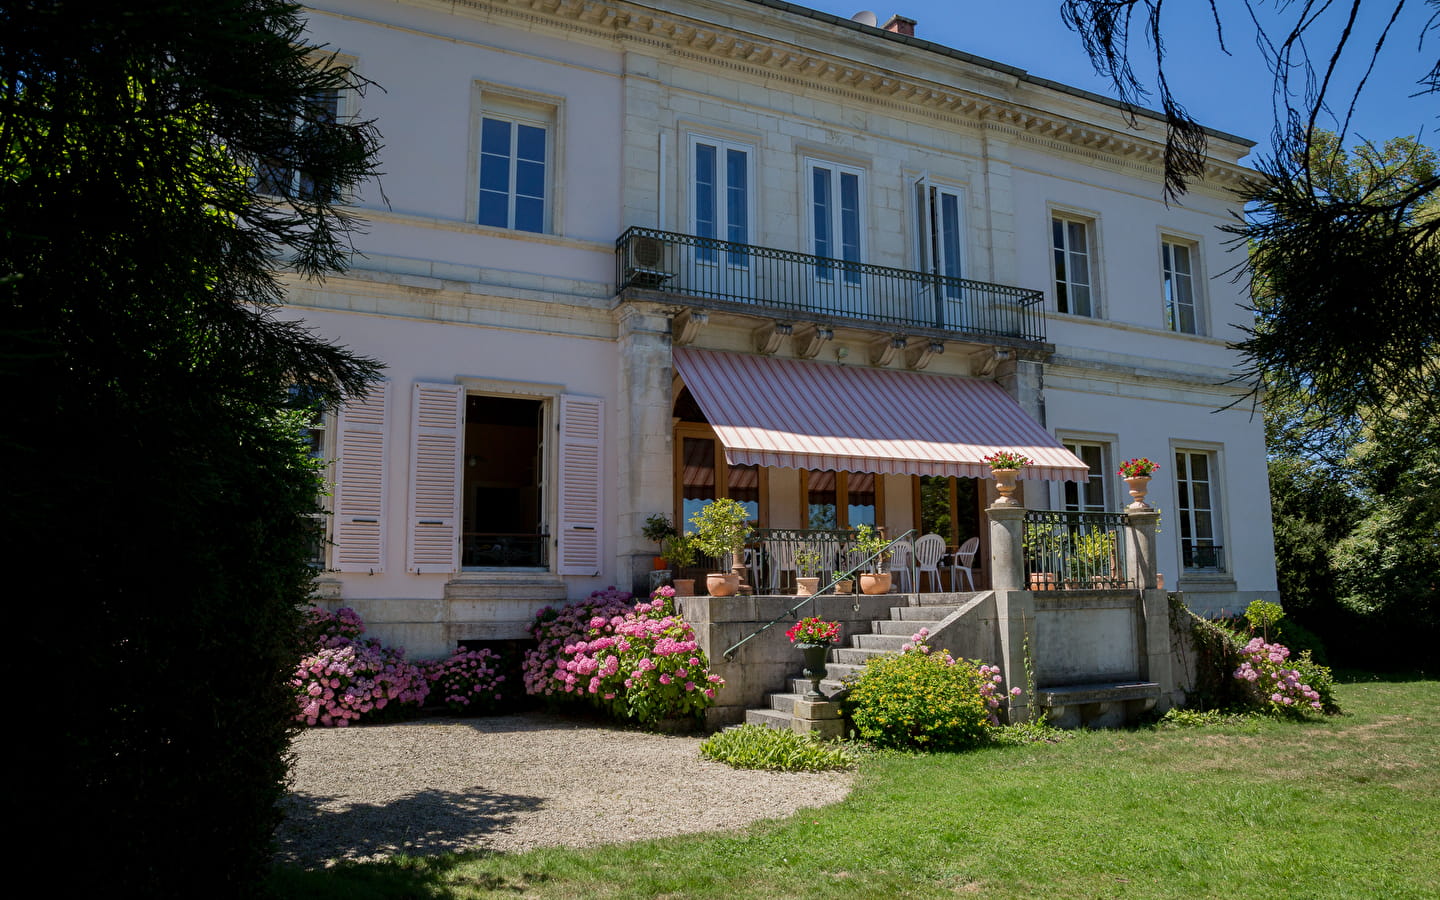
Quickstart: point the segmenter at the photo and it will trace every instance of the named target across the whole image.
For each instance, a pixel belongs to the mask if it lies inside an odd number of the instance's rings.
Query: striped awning
[[[895,474],[990,478],[991,471],[981,458],[1000,450],[1019,451],[1035,462],[1021,472],[1022,479],[1085,481],[1089,476],[1088,467],[1036,422],[996,383],[979,379],[676,347],[674,366],[723,444],[729,464]]]

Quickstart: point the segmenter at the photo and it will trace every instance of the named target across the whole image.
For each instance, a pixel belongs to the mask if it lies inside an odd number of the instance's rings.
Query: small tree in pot
[[[885,567],[890,554],[888,548],[889,542],[868,524],[861,524],[855,529],[856,537],[853,547],[853,552],[862,558],[874,557],[870,564],[872,570],[859,573],[862,593],[874,595],[888,593],[891,582],[891,575]]]
[[[738,569],[743,569],[743,548],[750,532],[749,513],[743,505],[732,499],[722,499],[709,502],[692,516],[691,522],[695,527],[694,544],[701,552],[719,561],[727,555],[732,555],[732,573],[712,573],[707,576],[707,587],[713,596],[730,596],[738,590],[741,580]]]

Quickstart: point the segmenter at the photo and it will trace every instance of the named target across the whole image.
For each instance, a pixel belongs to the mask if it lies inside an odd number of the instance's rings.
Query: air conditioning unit
[[[674,274],[664,270],[664,242],[658,238],[642,235],[635,235],[627,243],[627,252],[625,268],[625,285],[648,289],[660,289]]]

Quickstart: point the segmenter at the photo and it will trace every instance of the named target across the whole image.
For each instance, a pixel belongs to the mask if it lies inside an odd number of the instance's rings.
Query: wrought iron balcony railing
[[[617,241],[617,292],[642,289],[748,305],[765,314],[801,316],[810,315],[853,320],[865,327],[888,329],[928,328],[963,335],[1044,341],[1043,293],[1032,290],[675,233],[632,226]]]
[[[1222,545],[1182,538],[1181,552],[1183,568],[1187,570],[1222,572],[1226,571],[1224,549]]]

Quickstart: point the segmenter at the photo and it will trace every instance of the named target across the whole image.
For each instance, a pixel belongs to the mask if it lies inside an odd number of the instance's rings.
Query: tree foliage
[[[9,478],[0,539],[12,578],[31,587],[10,594],[19,669],[44,685],[16,770],[38,790],[25,809],[42,861],[75,892],[154,896],[248,895],[265,864],[285,782],[293,700],[284,684],[308,587],[319,485],[301,427],[310,407],[332,404],[374,379],[376,366],[275,315],[282,293],[281,264],[311,276],[342,266],[353,221],[336,200],[373,173],[378,136],[368,121],[334,120],[316,98],[365,85],[305,43],[298,6],[273,0],[95,2],[34,0],[0,5],[0,383],[7,398],[0,461]]]
[[[1440,319],[1440,221],[1417,214],[1440,190],[1433,154],[1413,143],[1391,142],[1382,149],[1365,143],[1349,158],[1343,150],[1353,114],[1381,54],[1416,50],[1414,93],[1440,92],[1440,64],[1427,41],[1440,23],[1440,0],[1391,0],[1388,16],[1361,15],[1361,0],[1333,3],[1316,0],[1238,0],[1230,4],[1207,0],[1218,44],[1227,51],[1224,27],[1238,19],[1256,27],[1256,46],[1272,72],[1275,119],[1271,153],[1257,165],[1262,174],[1239,192],[1247,212],[1231,230],[1251,255],[1241,269],[1257,287],[1257,326],[1237,347],[1244,361],[1238,380],[1253,398],[1268,390],[1291,398],[1305,394],[1319,403],[1305,414],[1309,427],[1323,431],[1367,410],[1379,410],[1394,397],[1436,396],[1436,336]],[[1133,40],[1148,44],[1166,123],[1165,188],[1167,199],[1179,199],[1191,180],[1204,174],[1206,132],[1185,110],[1166,79],[1165,0],[1062,0],[1062,18],[1078,34],[1097,71],[1110,78],[1123,102],[1138,105],[1150,92],[1134,68]],[[1393,166],[1408,167],[1417,176],[1409,182],[1389,177]],[[1341,74],[1357,59],[1361,74],[1347,79]],[[1263,14],[1266,4],[1276,8],[1274,17]],[[1267,30],[1269,20],[1285,23]]]

